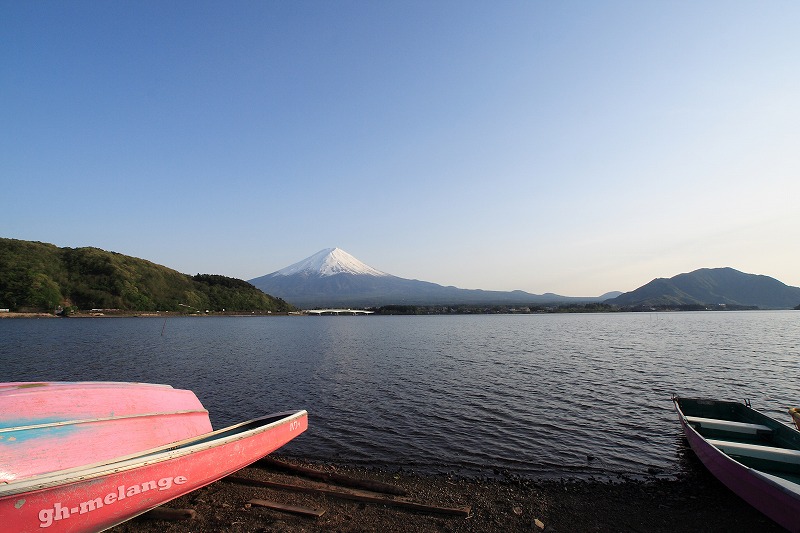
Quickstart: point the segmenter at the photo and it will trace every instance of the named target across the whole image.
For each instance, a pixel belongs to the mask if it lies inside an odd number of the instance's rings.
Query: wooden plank
[[[326,512],[323,510],[319,510],[300,506],[288,505],[267,500],[253,499],[248,502],[249,504],[258,506],[300,515],[314,517],[320,517]]]
[[[354,489],[345,489],[319,483],[314,486],[305,486],[250,479],[236,476],[227,476],[222,480],[247,485],[315,494],[319,494],[364,502],[381,504],[434,514],[440,514],[454,516],[468,517],[471,511],[471,507],[452,508],[442,507],[415,502],[404,498],[388,496]]]
[[[377,481],[358,479],[336,473],[328,473],[306,467],[290,464],[267,456],[255,463],[264,466],[269,466],[282,469],[288,471],[313,479],[326,482],[330,482],[349,487],[387,494],[403,496],[407,495],[407,491],[401,487]]]

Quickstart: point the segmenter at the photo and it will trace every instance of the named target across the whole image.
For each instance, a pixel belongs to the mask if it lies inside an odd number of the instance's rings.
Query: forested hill
[[[684,307],[715,308],[721,306],[730,308],[791,309],[800,304],[800,288],[789,286],[771,277],[744,273],[732,268],[705,268],[678,275],[668,279],[658,278],[635,290],[605,301],[604,303],[622,307]]]
[[[16,311],[52,311],[57,308],[81,310],[100,309],[114,309],[134,311],[175,311],[189,313],[209,310],[213,311],[286,312],[295,308],[281,299],[269,296],[245,281],[218,275],[187,275],[149,261],[95,248],[61,248],[45,243],[0,238],[0,307]]]

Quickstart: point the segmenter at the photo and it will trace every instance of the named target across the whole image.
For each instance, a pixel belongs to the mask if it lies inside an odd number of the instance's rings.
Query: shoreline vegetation
[[[403,315],[468,315],[520,314],[599,313],[636,312],[725,311],[761,310],[754,306],[711,306],[693,305],[623,308],[610,306],[606,304],[571,304],[567,305],[521,307],[517,306],[470,306],[466,305],[450,306],[389,305],[380,307],[352,308],[354,310],[367,310],[376,315],[388,316]],[[239,317],[303,315],[307,314],[304,310],[274,312],[267,310],[239,311],[226,311],[198,310],[189,312],[183,311],[146,311],[115,309],[95,309],[89,310],[59,309],[52,312],[38,310],[20,311],[0,310],[0,318],[45,318],[140,317],[188,317],[211,316],[235,316]],[[346,310],[340,310],[340,315],[347,315]],[[794,310],[800,310],[799,306]]]
[[[699,304],[621,307],[602,303],[592,303],[576,304],[565,304],[518,306],[499,305],[495,306],[472,306],[468,305],[448,306],[433,306],[389,305],[370,309],[381,315],[418,315],[441,314],[537,314],[560,313],[603,313],[626,312],[664,312],[687,311],[723,311],[746,310],[759,310],[756,306],[697,305]]]
[[[262,312],[290,312],[298,309],[284,300],[266,294],[245,281],[220,275],[206,274],[187,275],[149,261],[91,247],[77,248],[59,248],[51,244],[0,238],[0,309],[19,312],[36,312],[58,310],[63,314],[94,309],[115,309],[142,312],[168,311],[186,313],[201,312],[207,310],[258,310]]]
[[[280,464],[268,458],[208,486],[171,501],[164,507],[112,528],[115,533],[215,531],[246,532],[408,532],[594,532],[617,531],[677,532],[782,531],[777,525],[738,498],[707,472],[695,457],[687,458],[687,473],[668,479],[661,478],[609,480],[585,479],[462,478],[449,475],[426,475],[405,469],[394,471],[278,456]]]
[[[223,316],[240,317],[271,316],[284,316],[301,314],[294,312],[266,312],[262,311],[244,312],[228,312],[186,313],[167,311],[98,310],[90,311],[75,311],[63,314],[55,312],[0,312],[0,319],[31,318],[133,318],[141,317],[146,318],[201,317]]]

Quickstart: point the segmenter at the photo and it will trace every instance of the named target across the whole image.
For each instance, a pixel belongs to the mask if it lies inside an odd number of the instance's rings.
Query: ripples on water
[[[110,380],[157,382],[194,390],[211,413],[215,428],[274,411],[303,408],[310,412],[310,430],[284,448],[287,453],[372,465],[477,474],[505,471],[524,476],[611,474],[678,473],[685,448],[670,398],[672,393],[751,401],[754,406],[787,423],[786,407],[800,404],[795,378],[800,347],[800,312],[741,312],[395,317],[141,318],[132,319],[0,320],[0,381],[55,380]]]

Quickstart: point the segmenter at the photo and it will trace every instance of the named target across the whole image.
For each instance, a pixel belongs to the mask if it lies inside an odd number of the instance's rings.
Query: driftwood
[[[376,481],[358,479],[336,473],[328,473],[306,467],[294,465],[275,459],[269,457],[265,457],[256,463],[258,465],[278,468],[298,474],[308,478],[326,482],[330,482],[344,486],[388,494],[403,496],[407,494],[406,490],[400,487],[393,485]]]
[[[249,504],[264,507],[272,509],[305,516],[316,517],[322,516],[325,512],[324,510],[318,510],[300,506],[288,505],[266,500],[257,499],[253,499],[248,502]]]
[[[227,476],[222,480],[246,485],[308,493],[325,495],[364,502],[375,503],[430,513],[464,517],[468,517],[471,511],[471,507],[452,508],[442,507],[414,502],[403,498],[382,495],[355,489],[345,489],[323,484],[317,484],[317,486],[305,486],[250,479],[236,476]]]
[[[196,515],[196,511],[192,509],[176,509],[164,507],[157,507],[145,513],[147,518],[158,520],[168,520],[173,521],[194,519]]]

